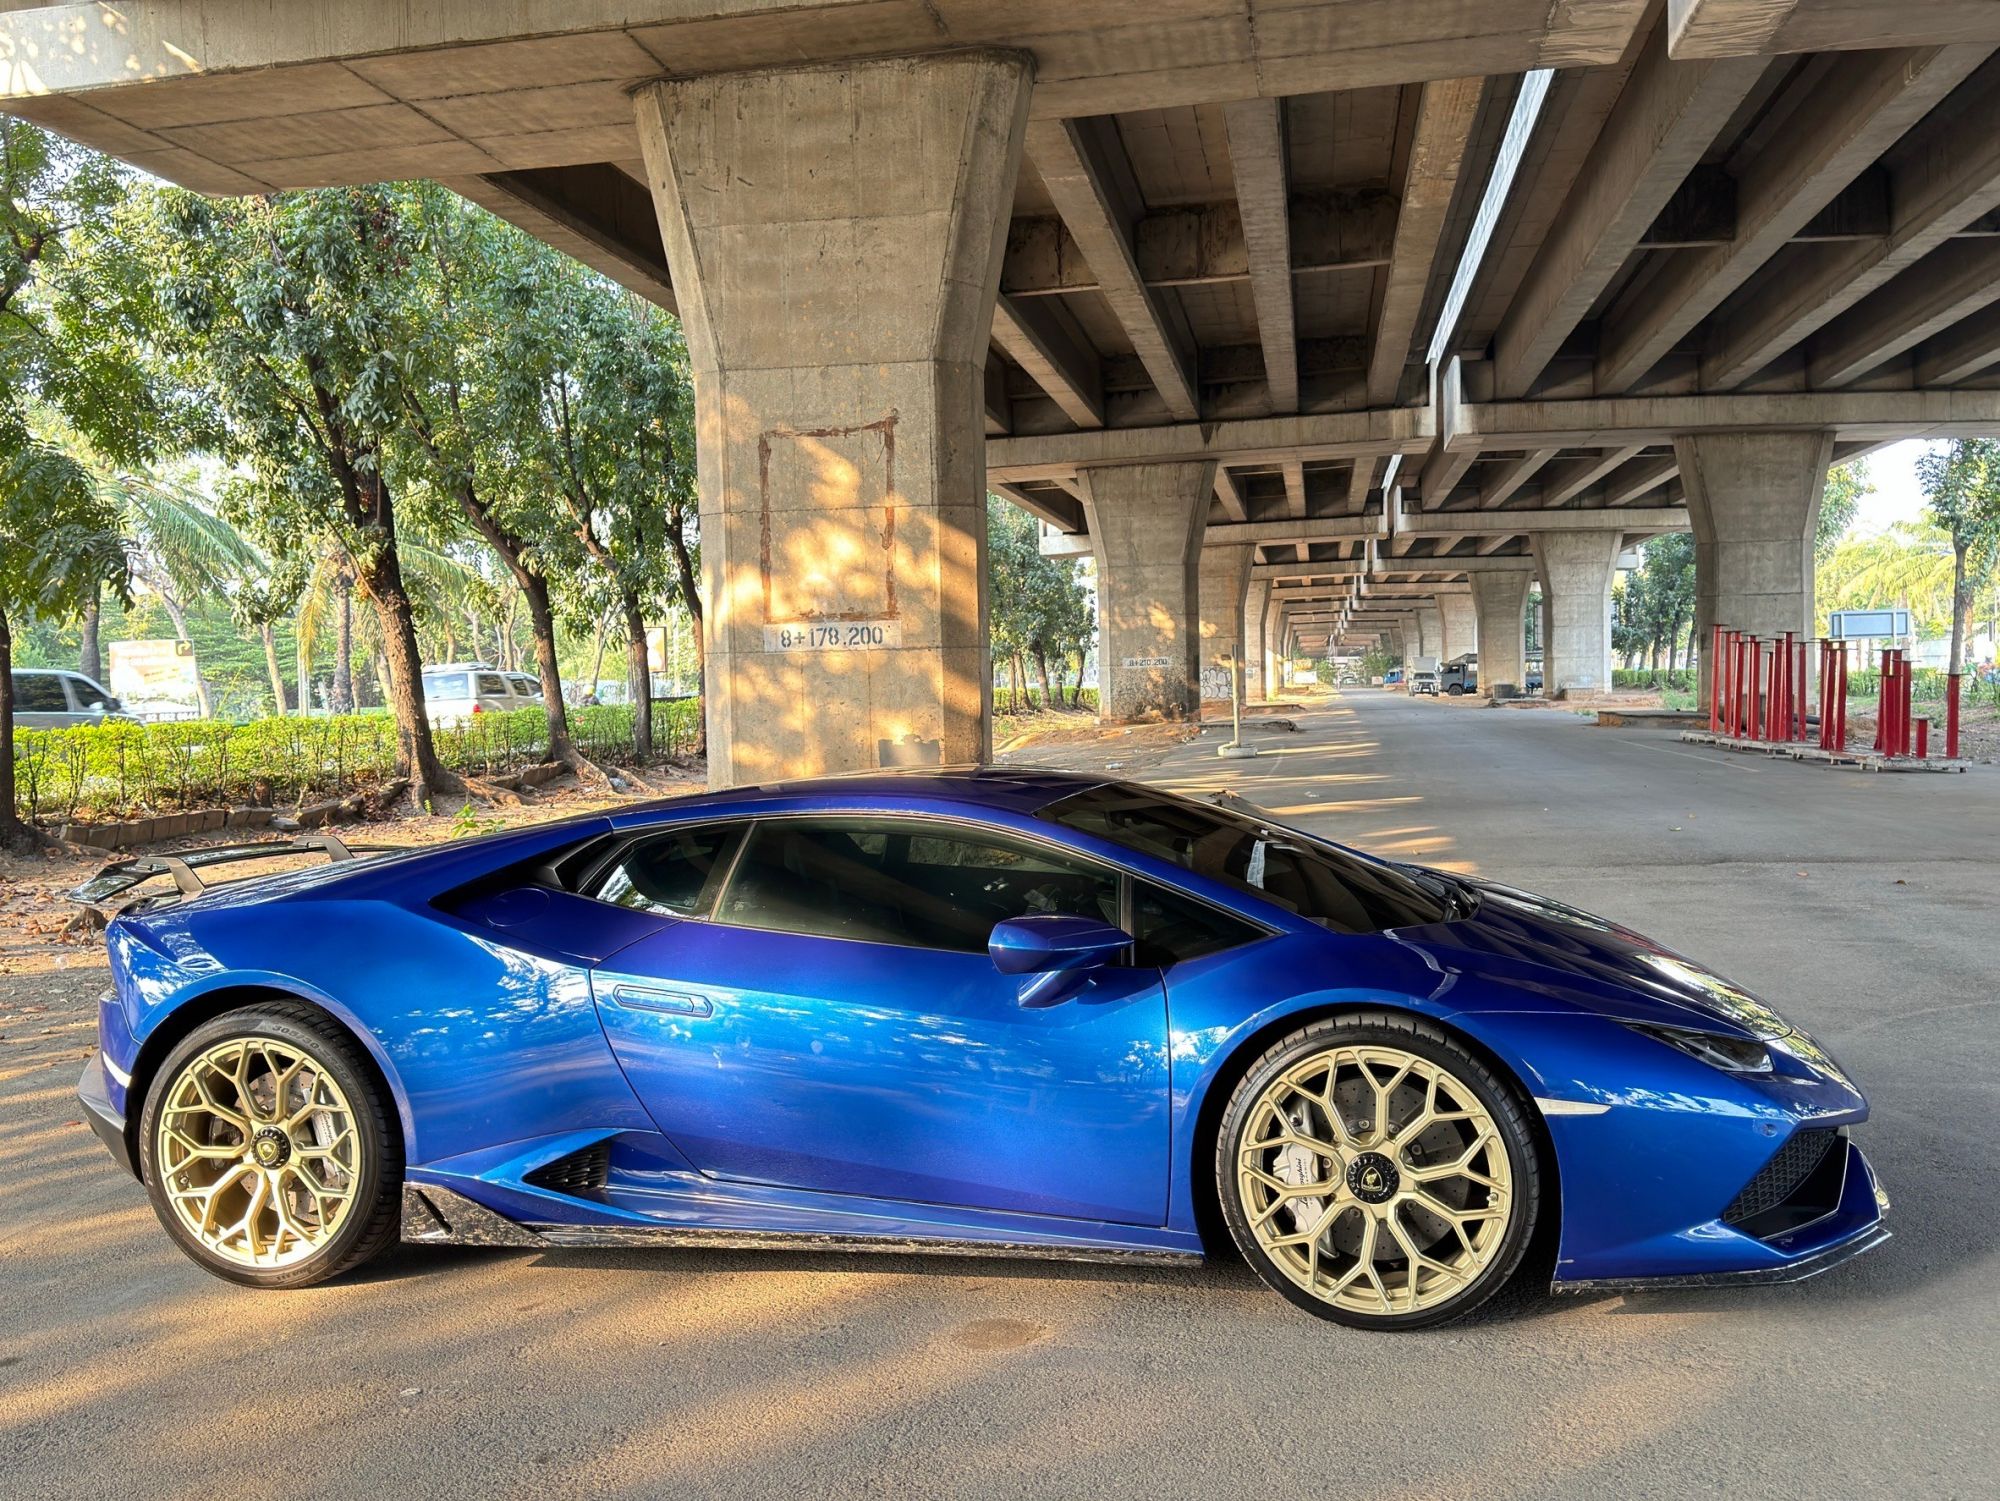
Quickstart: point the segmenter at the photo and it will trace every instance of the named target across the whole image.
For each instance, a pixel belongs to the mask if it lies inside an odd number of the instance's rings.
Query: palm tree
[[[36,840],[15,807],[14,722],[11,618],[33,616],[58,618],[77,613],[108,584],[122,599],[128,590],[128,560],[118,529],[116,508],[101,491],[88,467],[31,433],[15,412],[0,406],[0,846],[22,848]]]

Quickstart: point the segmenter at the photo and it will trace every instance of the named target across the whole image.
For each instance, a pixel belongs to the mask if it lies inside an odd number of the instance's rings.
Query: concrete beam
[[[1379,188],[1282,193],[1264,198],[1252,211],[1239,200],[1180,205],[1142,210],[1131,226],[1133,256],[1142,283],[1155,289],[1255,282],[1269,236],[1283,233],[1283,257],[1269,264],[1296,274],[1348,272],[1380,266],[1389,260],[1397,221],[1397,199]],[[1068,225],[1059,217],[1031,215],[1012,221],[1000,290],[1009,295],[1026,298],[1102,290],[1102,282]],[[1237,101],[1249,110],[1275,111],[1279,100]]]
[[[1560,448],[1543,447],[1530,450],[1501,465],[1489,478],[1476,497],[1475,506],[1481,509],[1499,508],[1524,484],[1559,454]]]
[[[1225,119],[1246,256],[1272,411],[1279,414],[1295,412],[1299,404],[1297,348],[1292,269],[1292,243],[1283,105],[1277,100],[1247,100],[1227,105]]]
[[[1603,493],[1603,504],[1610,508],[1624,507],[1674,478],[1678,473],[1678,461],[1670,456],[1632,464],[1609,478]]]
[[[1850,383],[1931,336],[2000,300],[2000,242],[1980,239],[1945,243],[1911,270],[1825,326],[1808,345],[1807,373],[1810,384],[1821,389]]]
[[[1406,536],[1489,536],[1502,529],[1512,534],[1564,531],[1599,531],[1619,533],[1647,530],[1662,532],[1688,530],[1690,520],[1684,507],[1641,508],[1627,507],[1614,510],[1591,508],[1403,513],[1390,519],[1393,533]]]
[[[1925,341],[1916,351],[1913,369],[1914,383],[1921,388],[1949,385],[1977,374],[2000,362],[2000,306],[1990,308]]]
[[[1968,81],[1966,107],[1933,128],[1919,127],[1899,153],[1889,181],[1894,224],[1887,236],[1828,247],[1807,267],[1773,285],[1766,294],[1717,327],[1699,365],[1702,387],[1720,391],[1743,383],[1819,329],[1937,249],[1943,242],[2000,205],[2000,85],[2000,63],[1992,59]]]
[[[1735,226],[1727,242],[1670,259],[1647,285],[1645,296],[1601,331],[1594,383],[1598,392],[1620,392],[1642,377],[1876,161],[1884,152],[1979,65],[1986,49],[1964,47],[1861,54],[1836,60],[1779,139],[1751,158],[1735,188]]]
[[[1207,527],[1206,544],[1219,546],[1245,542],[1263,545],[1385,536],[1384,517],[1377,515],[1215,524]]]
[[[1215,496],[1227,520],[1231,522],[1242,522],[1247,520],[1247,508],[1239,486],[1226,468],[1218,465],[1214,483]]]
[[[657,305],[678,313],[676,297],[652,199],[643,184],[609,162],[565,167],[445,178],[444,185],[518,228],[568,254]]]
[[[1842,442],[1940,436],[2000,436],[2000,392],[1964,390],[1906,391],[1727,394],[1692,396],[1603,398],[1575,401],[1530,401],[1464,405],[1451,415],[1449,444],[1483,450],[1517,450],[1545,444],[1578,447],[1672,443],[1678,433],[1791,429],[1832,430]]]
[[[1433,442],[1432,414],[1427,407],[1263,418],[1151,427],[1111,428],[1081,433],[1007,437],[987,440],[988,472],[1012,479],[1052,478],[1095,465],[1176,461],[1210,458],[1235,466],[1279,464],[1286,460],[1348,459],[1424,452]]]
[[[1061,409],[1079,428],[1100,428],[1105,424],[1101,366],[1098,356],[1067,308],[1058,301],[1015,300],[1003,294],[996,299],[992,328],[993,340]]]
[[[1676,63],[1668,57],[1664,22],[1648,35],[1632,72],[1579,175],[1560,217],[1544,241],[1499,329],[1494,346],[1496,390],[1504,397],[1524,396],[1591,309],[1675,191],[1761,76],[1766,63],[1756,58]]]
[[[1898,0],[1894,3],[1831,3],[1827,0],[1668,0],[1673,55],[1678,58],[1723,57],[1749,52],[1770,54],[1876,48],[1917,43],[1979,42],[2000,43],[2000,15],[1988,0]]]
[[[1379,406],[1396,401],[1410,357],[1418,320],[1486,86],[1483,76],[1423,84],[1411,141],[1393,252],[1388,266],[1378,273],[1374,293],[1373,338],[1366,387],[1368,403]]]
[[[1083,509],[1073,498],[1062,492],[1045,490],[1035,491],[1006,481],[988,482],[991,490],[1062,532],[1073,535],[1084,532],[1086,524]]]
[[[1114,122],[1108,117],[1037,121],[1029,130],[1027,149],[1061,217],[1099,278],[1101,294],[1124,330],[1173,418],[1190,422],[1200,416],[1192,338],[1180,308],[1145,283],[1135,257],[1133,229],[1144,205]]]
[[[1540,498],[1541,508],[1552,509],[1563,505],[1642,452],[1640,446],[1627,446],[1607,450],[1595,456],[1581,457],[1549,470],[1544,477]]]

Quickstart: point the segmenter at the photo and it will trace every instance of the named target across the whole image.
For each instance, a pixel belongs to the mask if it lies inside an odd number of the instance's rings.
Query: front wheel
[[[1418,1328],[1449,1321],[1483,1303],[1511,1277],[1530,1241],[1539,1209],[1541,1173],[1534,1137],[1519,1093],[1453,1037],[1417,1018],[1377,1011],[1321,1020],[1279,1041],[1251,1066],[1228,1102],[1218,1139],[1218,1189],[1232,1237],[1255,1271],[1280,1294],[1320,1317],[1361,1328]]]
[[[139,1141],[143,1176],[159,1220],[186,1255],[217,1276],[248,1285],[288,1289],[324,1281],[374,1256],[395,1238],[403,1160],[400,1140],[381,1089],[355,1042],[310,1006],[276,1003],[228,1013],[195,1029],[166,1059],[146,1095]]]

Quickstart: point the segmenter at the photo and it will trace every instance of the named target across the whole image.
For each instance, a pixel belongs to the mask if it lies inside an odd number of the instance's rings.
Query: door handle
[[[613,988],[612,999],[623,1008],[699,1018],[713,1016],[713,1003],[705,996],[692,993],[618,984]]]

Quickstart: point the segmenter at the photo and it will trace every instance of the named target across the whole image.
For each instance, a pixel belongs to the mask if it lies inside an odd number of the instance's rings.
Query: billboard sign
[[[190,707],[198,701],[196,657],[191,643],[171,639],[114,641],[107,645],[109,688],[114,695],[128,704],[164,703]]]
[[[1908,637],[1911,633],[1910,613],[1907,609],[1885,608],[1868,610],[1834,610],[1829,614],[1829,638],[1839,640]]]

